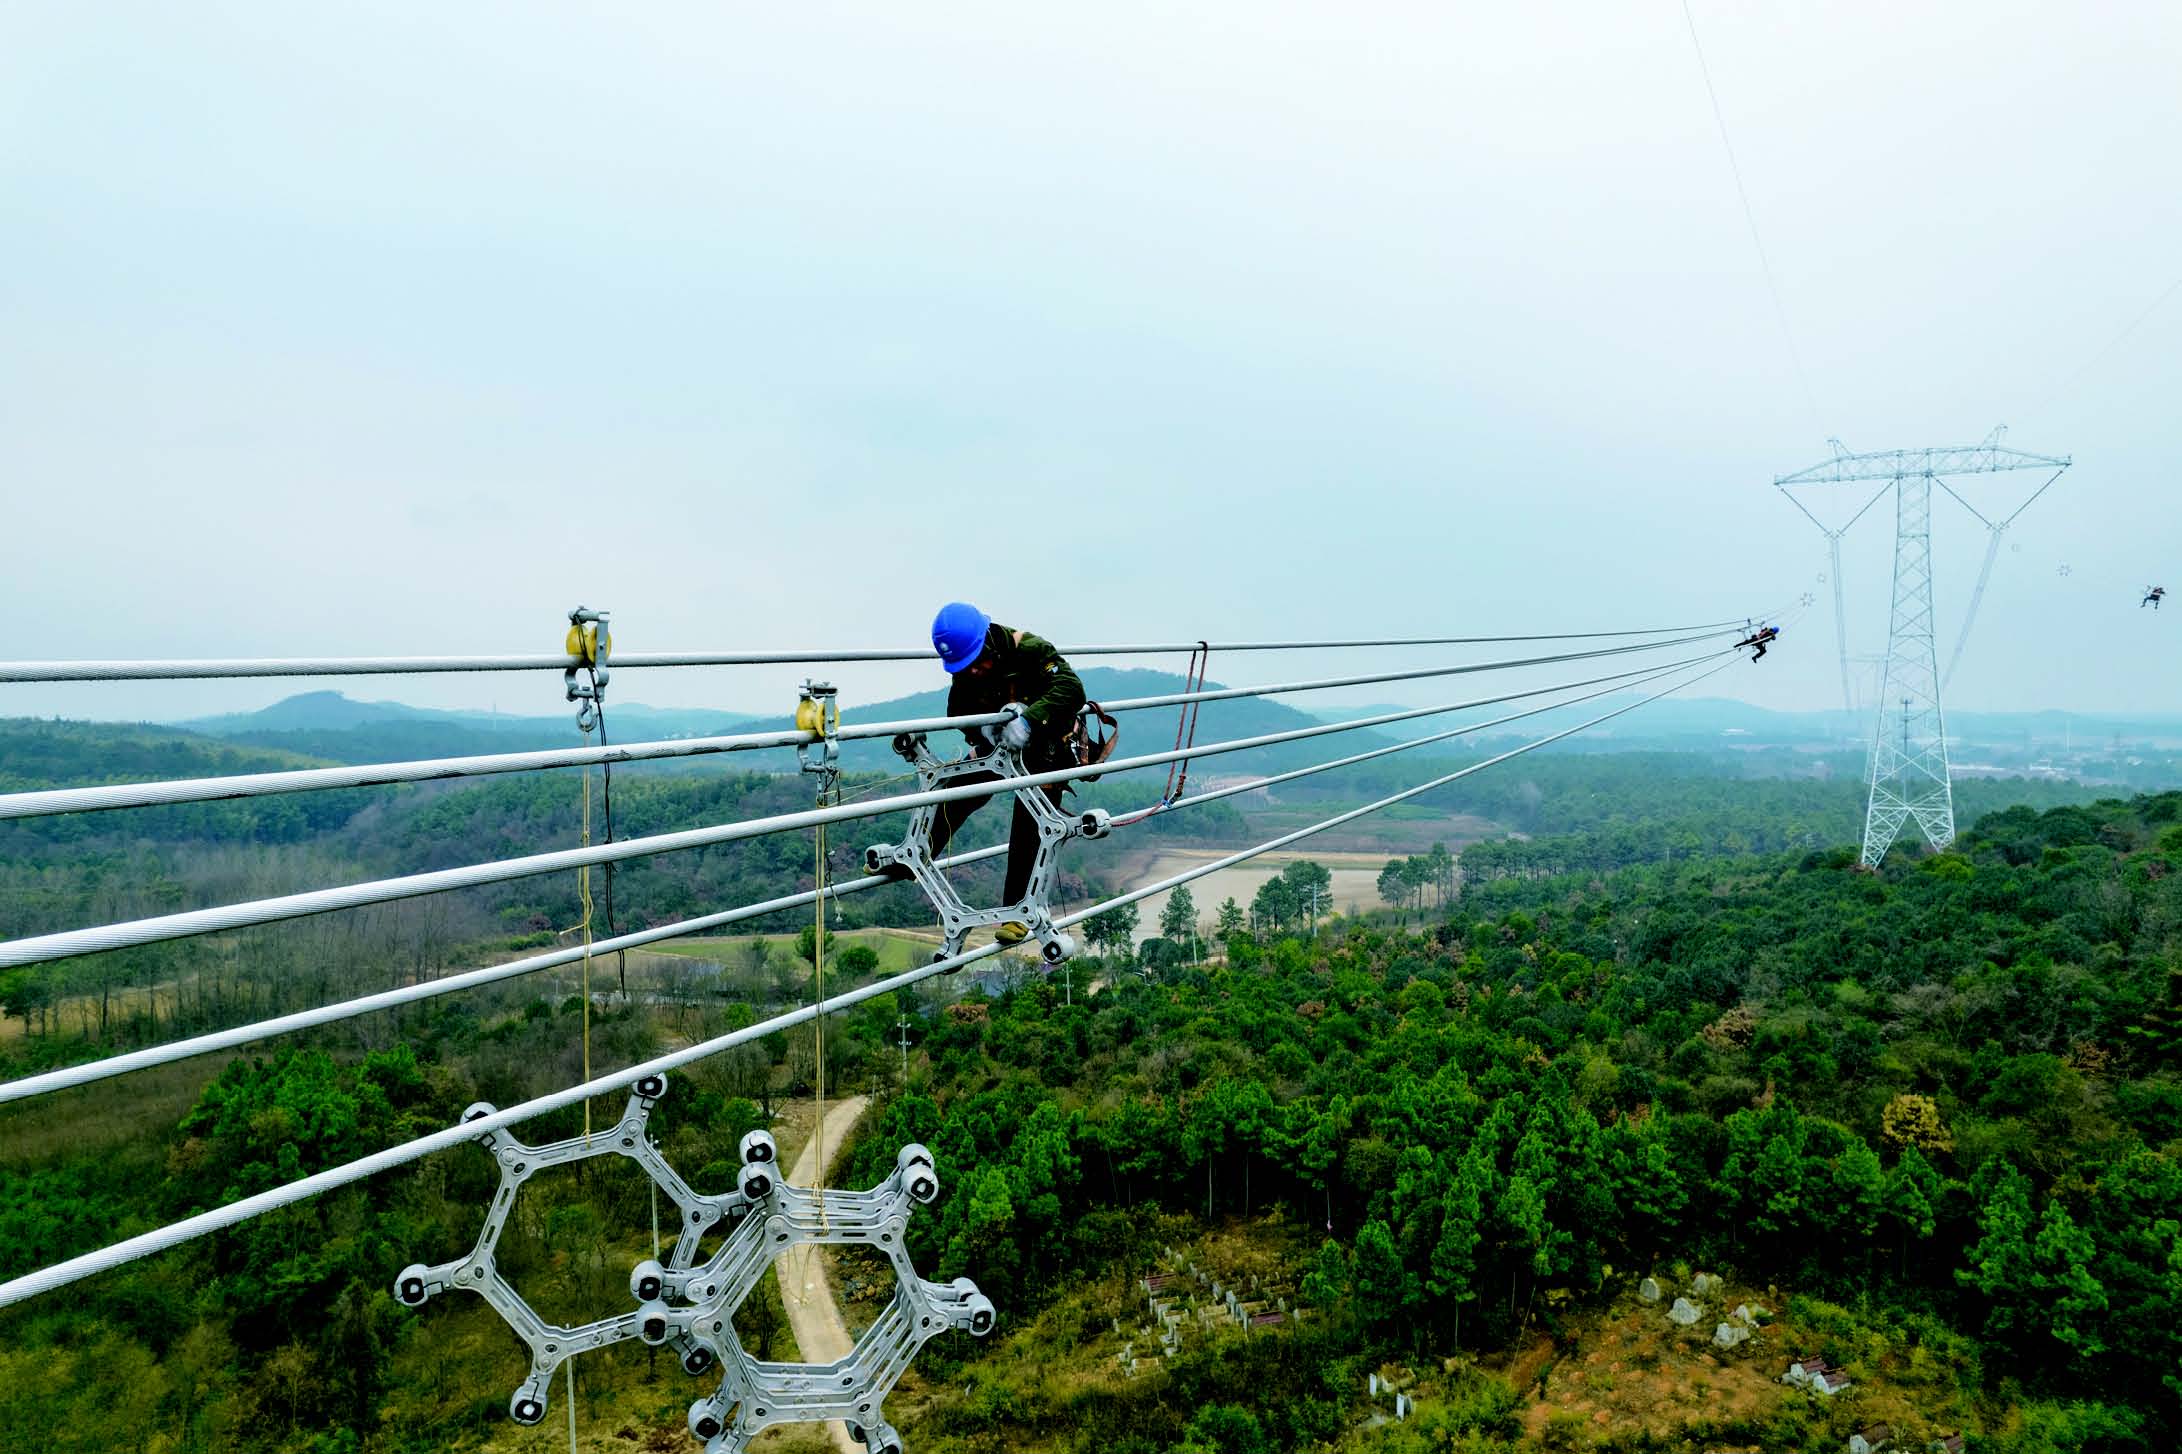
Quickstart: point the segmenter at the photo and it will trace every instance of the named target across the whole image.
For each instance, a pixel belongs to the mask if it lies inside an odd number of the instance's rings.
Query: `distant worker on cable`
[[[2149,605],[2158,610],[2166,590],[2162,585],[2149,588],[2140,605],[2140,609],[2145,605]]]
[[[1768,625],[1755,631],[1749,636],[1735,644],[1738,649],[1745,647],[1756,647],[1750,660],[1754,663],[1765,655],[1768,647],[1780,633],[1779,627]]]
[[[981,715],[1018,704],[1021,713],[1001,726],[963,729],[972,751],[981,755],[1000,745],[1019,751],[1026,771],[1036,773],[1072,767],[1076,761],[1067,741],[1087,697],[1074,669],[1050,642],[1034,634],[1000,625],[973,605],[956,601],[942,607],[932,623],[932,645],[952,679],[945,710],[948,716]],[[1038,824],[1019,801],[1014,808],[1002,902],[1018,903],[1026,893],[1039,846]],[[990,799],[974,798],[942,803],[935,814],[928,851],[938,859],[959,826]],[[1008,921],[995,932],[999,943],[1014,944],[1027,937],[1027,925]],[[1055,782],[1042,789],[1058,807],[1065,785]],[[963,779],[967,782],[999,780],[992,774]]]

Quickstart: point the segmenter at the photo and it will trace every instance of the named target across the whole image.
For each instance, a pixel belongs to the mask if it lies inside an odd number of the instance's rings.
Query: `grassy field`
[[[873,928],[837,932],[833,940],[836,950],[855,943],[867,946],[879,955],[879,973],[890,976],[926,962],[938,941],[937,931],[929,933],[896,929]],[[664,942],[650,947],[648,952],[696,958],[728,965],[740,965],[746,947],[754,942],[764,942],[777,958],[794,959],[797,955],[797,936],[791,933],[691,938]]]

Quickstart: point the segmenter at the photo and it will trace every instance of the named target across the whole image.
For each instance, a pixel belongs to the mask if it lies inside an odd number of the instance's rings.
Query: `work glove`
[[[999,743],[1004,748],[1020,751],[1029,744],[1033,731],[1033,725],[1019,704],[1008,704],[1017,713],[1000,728]]]

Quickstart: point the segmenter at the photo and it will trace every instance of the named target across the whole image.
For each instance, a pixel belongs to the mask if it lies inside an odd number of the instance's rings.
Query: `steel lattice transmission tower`
[[[1829,536],[1844,698],[1848,702],[1847,654],[1839,537],[1890,489],[1895,493],[1897,523],[1888,647],[1882,662],[1877,718],[1869,762],[1867,816],[1860,859],[1865,867],[1876,867],[1907,823],[1913,820],[1929,845],[1944,849],[1956,836],[1938,660],[1931,545],[1931,490],[1936,482],[1989,528],[1988,550],[1949,667],[1959,660],[1985,589],[2003,531],[2071,464],[2070,458],[2036,455],[2002,446],[2000,428],[1976,446],[1850,454],[1836,439],[1831,461],[1774,480],[1777,487]],[[2054,472],[2024,503],[1995,524],[1946,483],[1945,476],[2008,471],[2044,467]],[[1829,528],[1792,493],[1797,486],[1886,481],[1841,528]]]

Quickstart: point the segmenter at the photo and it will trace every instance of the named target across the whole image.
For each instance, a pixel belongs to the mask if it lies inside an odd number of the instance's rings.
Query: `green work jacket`
[[[1076,672],[1049,641],[1026,631],[1017,631],[996,623],[989,625],[982,654],[992,656],[996,667],[973,679],[967,671],[953,676],[945,711],[951,716],[993,713],[1011,702],[1021,702],[1033,727],[1033,737],[1024,755],[1026,764],[1039,772],[1067,766],[1072,760],[1064,744],[1087,697]],[[980,731],[965,728],[965,736],[974,749],[986,746]]]

